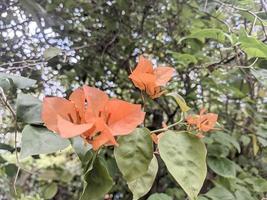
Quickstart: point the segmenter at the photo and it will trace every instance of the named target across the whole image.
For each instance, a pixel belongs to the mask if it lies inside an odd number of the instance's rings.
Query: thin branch
[[[24,64],[38,64],[38,62],[42,63],[44,62],[39,62],[42,60],[38,59],[36,60],[25,60],[19,61],[11,62],[0,64],[0,67],[3,67],[9,65]]]
[[[253,18],[255,18],[261,23],[262,27],[265,37],[266,38],[267,38],[267,34],[264,23],[264,20],[256,14],[250,10],[234,6],[235,5],[225,3],[218,0],[213,0],[223,6],[235,9],[236,10],[237,10],[249,13],[251,15],[255,17]]]
[[[24,21],[20,23],[10,26],[7,26],[3,28],[0,28],[0,31],[4,31],[9,29],[13,29],[20,25],[25,25],[23,24],[28,23],[31,21],[29,20],[25,21]]]
[[[5,94],[1,86],[0,88],[0,100],[3,105],[9,110],[12,116],[15,129],[14,142],[15,143],[14,145],[16,160],[16,164],[18,168],[13,185],[15,193],[17,194],[16,187],[16,183],[20,170],[21,169],[22,169],[27,172],[31,174],[33,174],[33,172],[31,172],[21,167],[20,161],[19,160],[17,144],[18,126],[16,113],[12,107],[9,103]]]
[[[257,21],[258,17],[255,17],[252,25],[249,33],[251,35],[253,31]]]
[[[0,65],[0,68],[1,68],[7,67],[4,69],[0,69],[0,71],[0,72],[15,71],[22,69],[26,69],[26,68],[31,69],[35,68],[33,67],[37,65],[42,65],[46,62],[39,60],[23,60],[25,61],[20,61],[4,63]],[[20,66],[13,66],[15,65],[22,65]],[[8,67],[11,66],[13,67]]]
[[[229,34],[230,33],[233,33],[233,31],[229,24],[228,24],[224,21],[217,17],[209,13],[204,10],[205,11],[202,11],[204,14],[218,21],[219,22],[220,22],[225,25],[228,29]],[[202,10],[198,10],[200,9],[189,4],[186,5],[188,6],[194,10],[198,12]]]
[[[119,35],[119,33],[116,33],[112,38],[105,46],[102,52],[101,57],[101,61],[103,61],[104,55],[107,49],[115,42]]]
[[[152,131],[150,131],[151,134],[154,133],[164,132],[169,130],[171,128],[176,126],[180,124],[182,124],[182,122],[184,119],[183,113],[181,113],[181,117],[179,121],[172,124],[164,128],[159,129]]]

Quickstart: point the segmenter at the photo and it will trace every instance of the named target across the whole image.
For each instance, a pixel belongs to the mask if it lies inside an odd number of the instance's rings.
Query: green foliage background
[[[12,107],[16,110],[18,125],[18,150],[20,151],[21,132],[26,123],[39,124],[38,111],[40,103],[34,96],[40,99],[46,95],[61,96],[68,96],[72,90],[84,84],[95,86],[106,91],[112,96],[136,103],[142,103],[139,92],[128,79],[128,75],[136,63],[137,56],[143,53],[150,55],[159,63],[167,63],[176,68],[177,73],[168,87],[170,91],[179,93],[195,113],[202,107],[219,114],[220,130],[214,131],[204,139],[207,149],[208,174],[200,193],[199,200],[250,200],[264,198],[267,191],[267,112],[266,108],[267,96],[267,48],[266,44],[267,6],[266,1],[240,0],[233,0],[221,2],[216,0],[203,1],[189,0],[136,0],[132,1],[120,0],[105,1],[101,0],[3,0],[0,5],[0,85]],[[46,155],[36,155],[20,161],[21,165],[28,171],[20,170],[17,181],[17,200],[57,199],[77,199],[82,191],[81,162],[70,147],[62,151]],[[17,170],[14,145],[14,125],[11,114],[4,104],[0,109],[0,199],[15,199],[13,184]],[[170,97],[162,97],[154,101],[146,99],[147,125],[150,130],[161,128],[161,122],[173,123],[180,119],[180,110]],[[153,200],[158,199],[186,199],[185,193],[168,172],[162,160],[158,158],[159,170],[151,190],[143,199]],[[111,148],[106,148],[101,154],[115,183],[105,199],[132,199],[132,196],[116,165]],[[17,74],[31,79],[15,78],[6,74]],[[45,148],[40,148],[38,153],[52,153]],[[33,136],[35,131],[29,131]],[[31,89],[24,89],[32,85]]]

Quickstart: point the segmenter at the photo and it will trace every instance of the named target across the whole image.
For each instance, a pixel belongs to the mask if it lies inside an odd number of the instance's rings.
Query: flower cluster
[[[218,117],[218,115],[213,113],[209,113],[205,114],[203,113],[206,113],[206,109],[201,109],[200,114],[198,115],[189,115],[186,119],[188,124],[194,126],[198,129],[199,133],[196,135],[200,138],[202,138],[205,136],[201,133],[203,132],[206,132],[211,130],[215,128],[214,127],[217,121]]]
[[[167,83],[172,77],[175,72],[175,69],[171,67],[167,67],[159,66],[154,69],[153,70],[153,65],[151,61],[147,59],[143,56],[141,56],[140,55],[138,64],[134,70],[129,77],[133,82],[135,86],[141,90],[141,91],[145,91],[152,99],[157,98],[162,95],[164,91],[161,90],[161,87],[166,85]]]
[[[71,138],[77,136],[81,136],[84,140],[92,145],[95,151],[104,145],[117,145],[115,136],[130,134],[137,126],[143,123],[145,115],[145,112],[143,112],[140,104],[134,104],[114,98],[110,99],[106,93],[96,88],[87,86],[82,87],[77,89],[70,95],[68,99],[57,97],[46,97],[43,102],[42,114],[42,118],[47,128],[57,133],[64,138]],[[157,98],[165,92],[162,89],[172,77],[176,71],[171,67],[161,66],[154,68],[151,61],[140,55],[139,61],[136,67],[129,77],[133,81],[134,85],[142,91],[145,91],[152,99]],[[200,132],[196,135],[200,138],[204,137],[202,133],[213,129],[217,121],[218,115],[211,113],[205,114],[206,110],[202,109],[199,115],[189,115],[186,119],[188,124],[195,127]],[[157,143],[159,135],[152,134],[153,140]],[[168,128],[166,124],[164,130]]]
[[[141,109],[141,105],[136,105],[117,99],[110,99],[106,93],[96,88],[85,86],[75,90],[70,96],[68,100],[63,98],[55,97],[47,97],[44,99],[42,113],[42,118],[47,128],[59,134],[64,138],[69,138],[77,136],[83,137],[88,143],[92,144],[94,150],[96,150],[103,145],[118,145],[114,137],[120,135],[126,135],[132,132],[137,126],[143,122],[145,114]]]

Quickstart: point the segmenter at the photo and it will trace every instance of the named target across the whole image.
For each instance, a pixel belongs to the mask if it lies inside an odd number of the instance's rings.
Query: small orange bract
[[[186,119],[186,120],[189,125],[193,125],[197,127],[197,128],[200,132],[200,133],[197,134],[197,137],[201,138],[205,137],[204,136],[201,132],[206,132],[211,130],[215,128],[214,127],[217,121],[218,117],[218,115],[213,113],[209,113],[205,114],[203,113],[206,113],[206,109],[201,109],[201,110],[199,115],[189,115]]]
[[[70,95],[69,100],[57,97],[46,97],[43,102],[42,113],[42,118],[47,128],[57,133],[64,138],[69,138],[81,135],[88,143],[92,144],[94,150],[98,149],[103,145],[107,144],[112,145],[118,145],[114,137],[114,136],[130,134],[135,128],[143,122],[145,114],[141,109],[141,105],[137,104],[133,104],[117,99],[110,99],[105,92],[93,87],[83,86],[82,88],[78,88]]]
[[[163,91],[161,91],[161,87],[166,85],[167,83],[172,77],[175,72],[175,69],[171,67],[164,67],[160,66],[153,69],[153,65],[152,62],[141,55],[139,58],[139,61],[136,67],[129,77],[133,82],[135,86],[141,90],[141,91],[145,91],[152,99],[157,98],[163,94]]]

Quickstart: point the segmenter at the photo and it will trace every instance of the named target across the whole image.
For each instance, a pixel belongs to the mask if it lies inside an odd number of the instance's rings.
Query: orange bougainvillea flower
[[[166,85],[167,83],[172,77],[175,72],[175,69],[171,67],[166,67],[160,66],[153,69],[153,65],[152,62],[141,55],[139,58],[139,61],[136,67],[129,77],[133,82],[135,86],[141,90],[141,91],[145,91],[152,99],[159,97],[163,92],[162,90],[161,92],[161,87]]]
[[[125,135],[129,134],[139,125],[143,122],[145,114],[141,109],[141,105],[133,104],[117,99],[110,99],[105,92],[93,87],[84,86],[81,88],[77,89],[70,95],[69,100],[57,97],[46,97],[43,102],[42,113],[42,118],[47,128],[57,133],[64,138],[69,138],[77,136],[83,137],[88,143],[92,144],[94,150],[98,149],[103,145],[118,145],[114,137],[120,135]]]
[[[206,113],[206,109],[201,109],[200,114],[198,115],[189,115],[186,119],[188,124],[191,125],[196,126],[196,127],[199,131],[200,132],[196,135],[200,138],[202,138],[205,136],[201,133],[203,132],[206,132],[211,130],[215,128],[214,127],[217,121],[218,117],[218,115],[213,113],[209,113],[205,114],[203,113]]]

